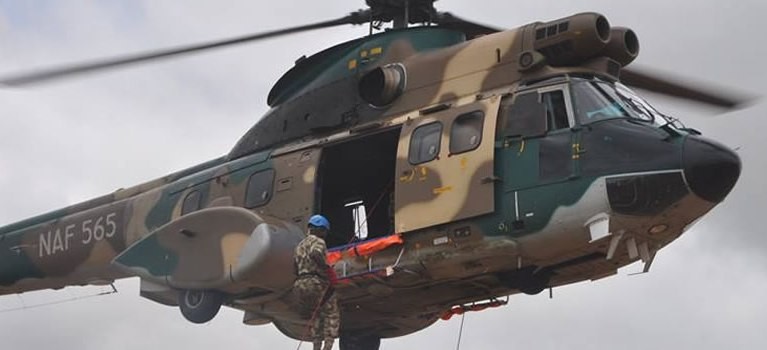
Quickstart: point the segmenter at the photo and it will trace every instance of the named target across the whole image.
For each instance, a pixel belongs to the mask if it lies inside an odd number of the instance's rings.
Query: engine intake
[[[611,31],[610,39],[606,47],[605,47],[603,55],[615,60],[623,66],[630,64],[638,55],[640,47],[638,38],[634,31],[628,28],[622,27],[614,27]]]
[[[535,23],[533,28],[535,35],[533,47],[547,58],[548,63],[553,66],[574,65],[600,55],[611,40],[611,30],[609,22],[604,16],[597,13],[582,13],[553,21],[542,23]]]
[[[392,64],[375,68],[361,77],[359,81],[358,88],[361,98],[375,107],[383,107],[392,103],[396,98],[400,96],[405,87],[406,79],[405,71],[403,66],[399,64]]]

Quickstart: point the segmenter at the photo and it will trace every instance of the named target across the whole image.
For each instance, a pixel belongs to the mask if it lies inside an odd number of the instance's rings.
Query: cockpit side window
[[[568,128],[570,127],[568,117],[564,94],[563,90],[554,90],[542,94],[542,99],[546,109],[546,113],[548,124],[548,131]]]
[[[569,128],[571,126],[566,101],[566,93],[560,88],[518,93],[512,100],[504,100],[501,104],[501,112],[504,136],[512,136],[531,137],[540,136],[550,131]]]
[[[514,95],[513,98],[508,98],[501,102],[501,106],[500,113],[503,118],[503,132],[504,136],[533,137],[542,135],[546,132],[547,128],[546,107],[541,103],[540,94],[536,91],[525,92]]]

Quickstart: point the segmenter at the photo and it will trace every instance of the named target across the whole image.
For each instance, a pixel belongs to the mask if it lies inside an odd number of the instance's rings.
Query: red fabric
[[[463,305],[454,307],[445,312],[441,317],[442,320],[449,320],[452,316],[464,314],[466,312],[476,311],[480,311],[484,310],[488,308],[493,308],[502,306],[506,305],[506,301],[497,300],[493,300],[488,302],[483,303],[464,306]]]
[[[332,265],[339,261],[343,259],[342,252],[340,251],[333,251],[327,253],[327,258],[326,258],[328,265]]]
[[[330,282],[331,286],[336,285],[338,282],[338,278],[336,273],[333,267],[331,266],[332,267],[328,267],[327,272],[328,278]]]

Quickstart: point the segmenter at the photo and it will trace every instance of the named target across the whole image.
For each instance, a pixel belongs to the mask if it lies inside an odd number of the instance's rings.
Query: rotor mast
[[[393,28],[398,29],[402,28],[406,28],[408,27],[409,15],[409,11],[408,7],[409,3],[409,0],[404,0],[404,4],[403,11],[396,15],[393,20]]]
[[[407,28],[410,24],[421,23],[431,23],[437,12],[433,5],[436,0],[366,0],[367,5],[370,7],[371,17],[381,22],[392,22],[393,28],[398,29]]]

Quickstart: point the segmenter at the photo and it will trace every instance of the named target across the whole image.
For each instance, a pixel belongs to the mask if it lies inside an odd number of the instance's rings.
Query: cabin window
[[[274,176],[274,170],[271,169],[255,173],[249,178],[246,191],[245,207],[249,208],[253,208],[265,205],[271,199]]]
[[[428,162],[435,159],[439,155],[442,130],[442,124],[439,122],[435,122],[418,127],[414,130],[411,137],[409,152],[409,162],[413,165]]]
[[[481,144],[484,117],[484,113],[481,111],[474,111],[469,113],[463,114],[457,117],[454,121],[451,128],[450,145],[449,147],[451,155],[467,152],[475,149]]]
[[[561,129],[565,129],[570,127],[568,119],[568,115],[565,100],[564,92],[561,90],[556,90],[548,92],[542,94],[542,101],[545,107],[548,127],[546,128],[550,131]]]
[[[201,200],[201,196],[199,191],[195,190],[189,193],[188,193],[184,200],[182,204],[181,213],[182,216],[200,209]]]
[[[547,129],[546,107],[541,103],[540,94],[536,91],[516,94],[513,99],[505,99],[501,105],[501,113],[504,123],[504,136],[534,137],[543,135]]]
[[[354,236],[353,241],[362,241],[367,239],[368,235],[367,217],[368,217],[367,211],[363,200],[357,200],[345,204],[344,207],[351,208],[352,220],[354,224]]]

